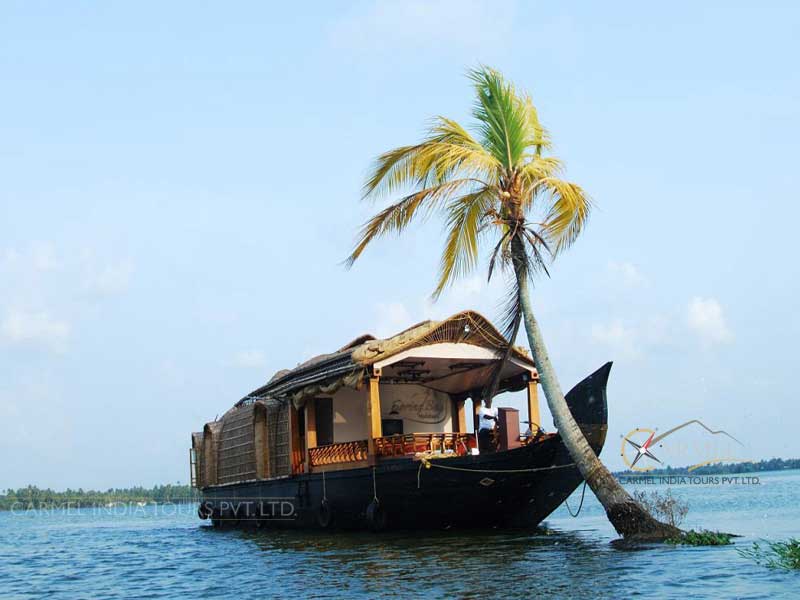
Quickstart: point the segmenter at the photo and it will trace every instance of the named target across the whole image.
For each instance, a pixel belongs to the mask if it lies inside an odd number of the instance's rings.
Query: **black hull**
[[[201,507],[216,525],[237,525],[318,528],[391,528],[410,529],[450,527],[535,526],[556,509],[583,480],[558,434],[529,445],[503,452],[434,460],[428,469],[424,463],[406,458],[382,459],[377,466],[320,473],[303,474],[285,478],[205,488]],[[569,407],[597,454],[603,448],[607,426],[606,385],[611,365],[607,363],[572,389],[566,396]]]

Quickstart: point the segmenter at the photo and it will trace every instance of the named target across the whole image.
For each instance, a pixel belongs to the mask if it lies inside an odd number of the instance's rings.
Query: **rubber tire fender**
[[[331,504],[327,499],[323,499],[316,511],[316,517],[317,523],[321,528],[326,529],[332,526],[334,518],[334,513]]]
[[[384,530],[387,524],[387,517],[385,509],[381,505],[379,501],[375,498],[368,506],[366,510],[366,519],[369,526],[372,531],[376,532]]]

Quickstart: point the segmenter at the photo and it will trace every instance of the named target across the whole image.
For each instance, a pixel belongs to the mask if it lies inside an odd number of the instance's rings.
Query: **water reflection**
[[[577,532],[538,529],[534,531],[489,531],[414,533],[399,532],[380,534],[343,532],[325,535],[303,532],[253,530],[247,531],[213,531],[215,535],[229,536],[261,550],[264,573],[280,569],[292,569],[295,574],[306,573],[335,587],[361,588],[370,594],[402,589],[410,592],[422,588],[463,596],[521,592],[594,591],[602,591],[605,584],[597,580],[606,573],[624,569],[628,561],[614,552],[605,539],[591,539]]]

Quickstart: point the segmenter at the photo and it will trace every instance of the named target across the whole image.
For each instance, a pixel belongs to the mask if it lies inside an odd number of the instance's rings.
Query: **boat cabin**
[[[205,425],[203,431],[192,434],[191,464],[192,484],[199,488],[333,470],[352,469],[392,460],[412,459],[420,453],[467,454],[476,446],[477,411],[481,404],[481,395],[508,348],[508,343],[495,327],[478,313],[466,311],[439,322],[425,321],[384,340],[365,334],[333,353],[315,357],[291,370],[278,371],[268,383],[244,397],[220,419]],[[522,348],[513,347],[503,365],[498,392],[528,390],[527,420],[535,432],[540,422],[537,394],[538,375],[532,360]],[[505,445],[519,444],[517,411],[508,411],[510,436]],[[472,399],[473,413],[467,416],[466,400]]]

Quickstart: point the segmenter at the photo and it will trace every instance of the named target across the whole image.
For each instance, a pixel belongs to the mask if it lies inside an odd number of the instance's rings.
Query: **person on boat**
[[[497,451],[494,437],[494,430],[496,426],[498,418],[498,411],[496,407],[489,408],[485,406],[481,406],[479,410],[479,420],[478,445],[480,453],[489,453]]]

